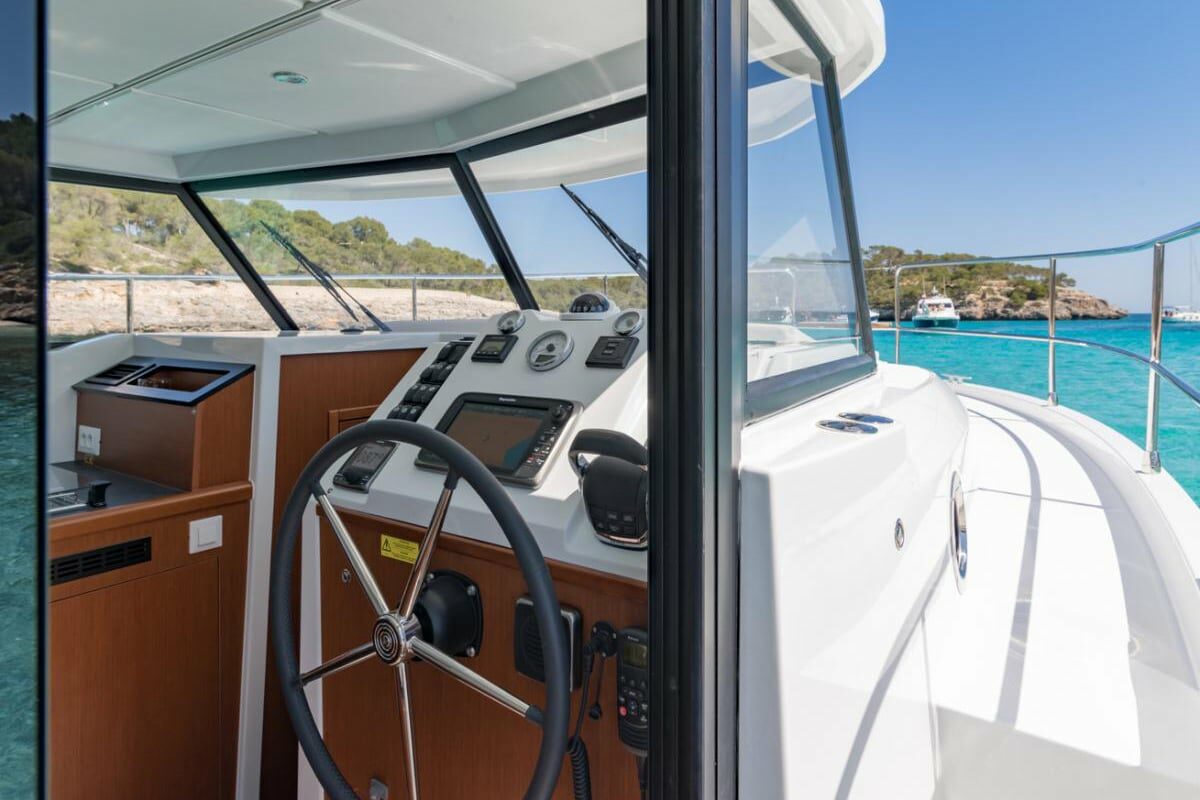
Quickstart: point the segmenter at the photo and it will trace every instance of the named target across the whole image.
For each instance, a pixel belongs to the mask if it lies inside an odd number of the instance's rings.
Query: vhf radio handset
[[[643,758],[648,754],[650,705],[649,688],[649,638],[646,630],[628,626],[617,633],[617,677],[618,731],[621,742],[637,756]]]

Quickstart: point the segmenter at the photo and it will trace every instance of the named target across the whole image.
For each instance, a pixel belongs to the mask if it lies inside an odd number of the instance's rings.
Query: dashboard
[[[607,538],[594,499],[585,501],[578,464],[572,465],[571,445],[579,431],[598,429],[640,444],[646,437],[647,377],[643,311],[622,311],[608,302],[560,314],[529,310],[508,312],[490,320],[486,332],[429,347],[407,375],[395,386],[371,418],[403,419],[438,428],[476,455],[506,487],[547,558],[645,581],[646,553]],[[365,445],[333,469],[331,498],[340,507],[424,527],[429,521],[442,484],[445,467],[435,455],[405,444],[389,447]],[[448,510],[443,529],[457,535],[501,545],[507,544],[495,521],[471,488],[461,483]]]

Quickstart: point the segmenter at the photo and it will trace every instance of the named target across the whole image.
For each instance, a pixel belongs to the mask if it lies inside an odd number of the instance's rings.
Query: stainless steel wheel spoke
[[[419,800],[419,788],[415,747],[415,737],[411,699],[411,688],[407,663],[402,662],[396,665],[396,677],[399,696],[402,731],[404,742],[410,800]]]
[[[335,508],[322,487],[314,485],[313,494],[326,516],[346,556],[376,615],[381,617],[389,611],[383,595],[370,569],[357,548]]]
[[[402,619],[406,619],[412,614],[424,584],[429,567],[453,493],[453,485],[449,478],[439,497],[429,525],[421,543],[417,557],[409,576],[398,610],[398,616]]]
[[[305,672],[300,675],[301,686],[305,686],[314,681],[322,679],[340,671],[370,658],[376,653],[373,643],[369,642],[345,652],[309,671]]]
[[[411,649],[426,662],[501,705],[523,718],[530,718],[531,705],[462,664],[452,657],[444,653],[431,644],[420,639],[410,640]]]

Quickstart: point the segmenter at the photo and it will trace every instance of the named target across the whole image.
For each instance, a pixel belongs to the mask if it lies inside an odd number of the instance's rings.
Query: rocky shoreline
[[[973,321],[996,320],[1046,320],[1049,316],[1049,302],[1047,298],[1030,299],[1019,303],[1013,301],[1014,286],[1006,280],[990,280],[982,282],[977,290],[969,292],[960,298],[951,293],[961,319]],[[1074,287],[1060,286],[1057,291],[1054,316],[1060,320],[1111,320],[1125,318],[1129,312],[1125,309],[1111,304],[1106,300]],[[914,302],[901,308],[901,319],[910,320],[917,307]],[[881,321],[892,321],[893,315],[891,305],[879,309]]]
[[[962,301],[956,305],[961,318],[967,320],[1044,320],[1049,318],[1049,302],[1046,298],[1025,301],[1022,305],[1014,305],[1011,301],[1011,290],[1006,281],[987,281],[982,284],[978,292],[968,293]],[[1073,287],[1059,286],[1054,310],[1056,319],[1106,320],[1123,318],[1129,314],[1127,310],[1111,305],[1108,301]]]
[[[238,282],[145,282],[135,285],[133,308],[134,331],[181,332],[272,330],[276,327],[246,287]],[[50,285],[48,330],[51,336],[74,338],[126,331],[126,308],[125,283],[52,281]],[[347,323],[347,317],[320,287],[276,285],[271,289],[303,329],[337,330]],[[419,288],[417,313],[418,319],[456,319],[486,317],[514,308],[515,304],[453,291]],[[412,318],[412,292],[407,286],[401,289],[363,288],[353,293],[383,320],[407,320]]]

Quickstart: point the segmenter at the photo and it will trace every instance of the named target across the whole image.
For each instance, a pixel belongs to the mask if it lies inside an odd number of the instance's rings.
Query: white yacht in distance
[[[922,295],[917,304],[915,312],[912,317],[913,325],[917,328],[946,328],[953,329],[958,327],[960,318],[951,299],[939,293],[929,296]]]
[[[1163,308],[1163,314],[1162,318],[1164,323],[1200,323],[1200,310],[1195,310],[1188,306],[1169,306]]]
[[[1164,307],[1162,317],[1163,323],[1184,324],[1200,324],[1200,309],[1196,308],[1196,289],[1198,266],[1193,243],[1189,241],[1189,300],[1192,305],[1177,305]]]
[[[898,283],[892,331],[872,325],[841,102],[884,61],[884,15],[880,0],[554,0],[204,0],[47,0],[49,330],[62,344],[46,355],[45,448],[56,492],[47,526],[47,780],[54,799],[337,800],[492,798],[631,800],[1113,800],[1200,797],[1200,509],[1158,453],[1159,395],[1181,416],[1200,411],[1200,392],[1158,360],[1159,325],[1150,358],[1108,347],[1150,377],[1120,398],[1148,432],[1138,443],[1057,400],[1054,353],[1089,342],[1029,337],[1030,386],[1049,380],[1045,396],[944,379],[902,360],[902,341],[949,339],[968,362],[978,332],[902,326]],[[938,293],[919,302],[915,327],[956,328],[954,302]]]

